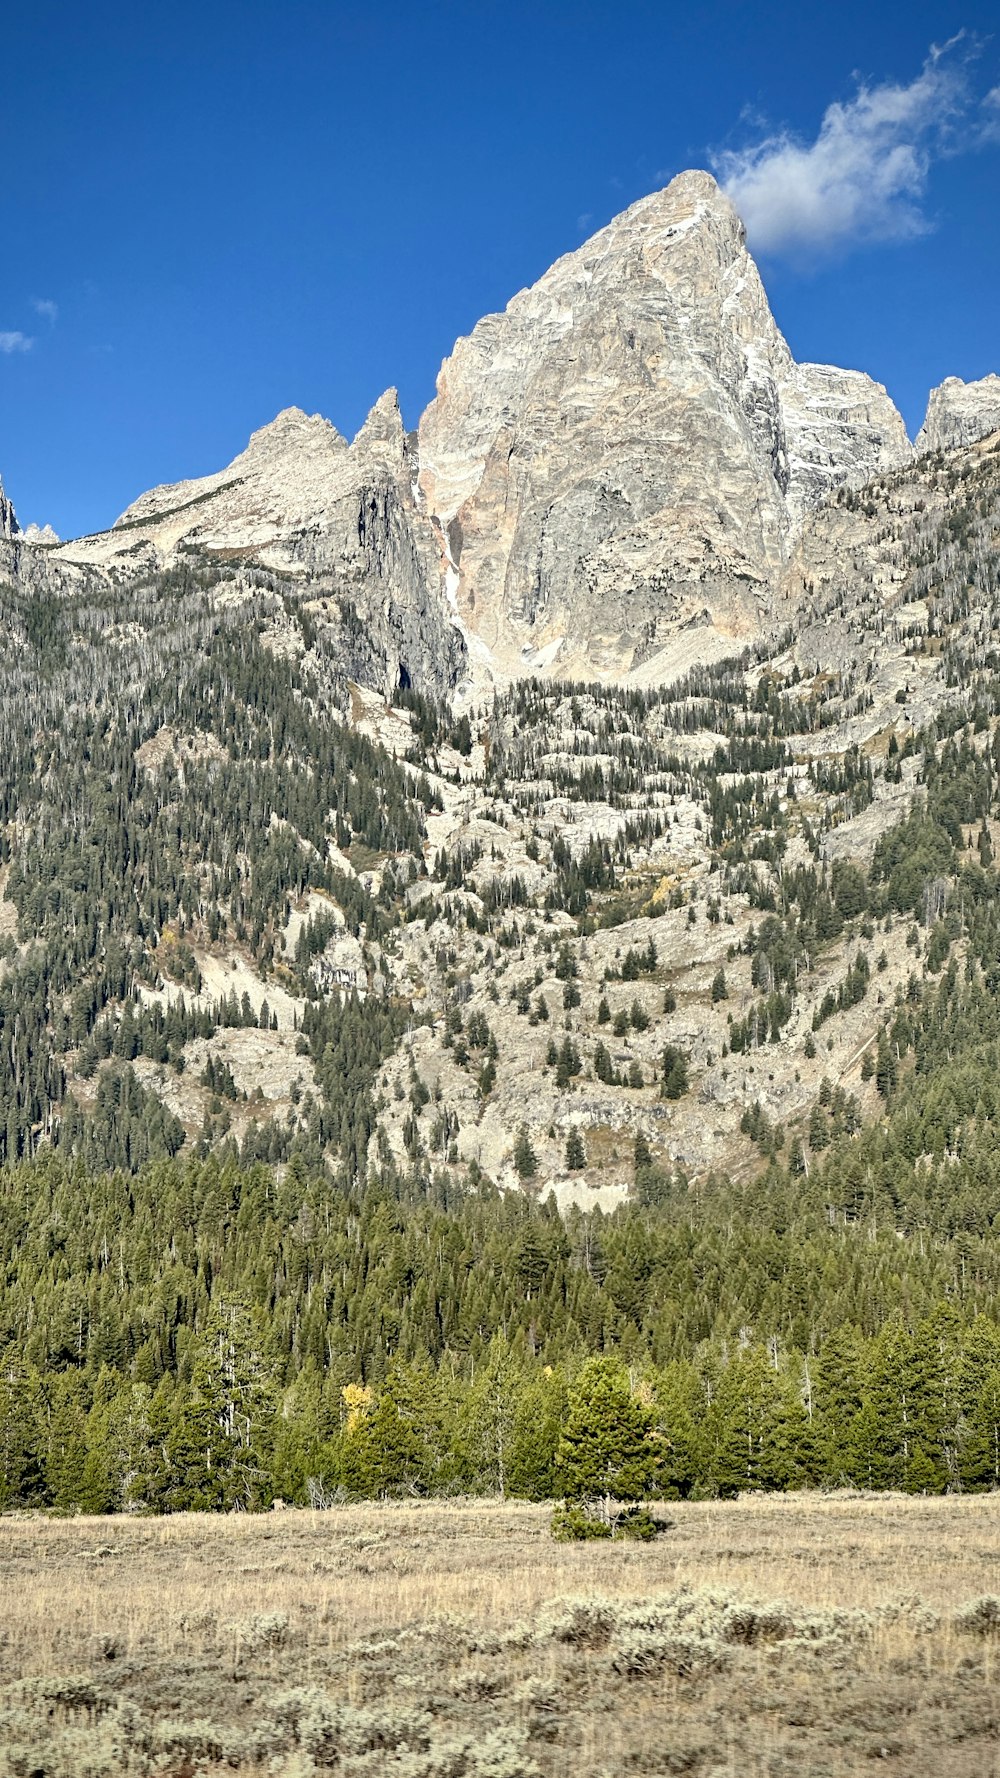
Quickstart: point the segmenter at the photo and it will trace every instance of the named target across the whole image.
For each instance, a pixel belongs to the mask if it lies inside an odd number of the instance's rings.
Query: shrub
[[[611,1524],[605,1520],[594,1517],[587,1508],[575,1503],[566,1503],[555,1507],[552,1515],[551,1530],[553,1538],[558,1541],[576,1541],[610,1539],[613,1534]]]
[[[619,1607],[604,1597],[567,1598],[541,1614],[537,1627],[539,1636],[579,1649],[597,1650],[607,1646],[616,1627]]]
[[[623,1515],[615,1531],[615,1535],[637,1541],[653,1541],[659,1534],[668,1528],[665,1522],[654,1519],[650,1513],[643,1508],[636,1507]]]
[[[954,1620],[955,1627],[960,1633],[984,1637],[1000,1637],[1000,1597],[993,1595],[985,1595],[971,1601],[956,1614]]]

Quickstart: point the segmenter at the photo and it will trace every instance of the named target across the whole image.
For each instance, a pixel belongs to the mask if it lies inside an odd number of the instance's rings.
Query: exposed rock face
[[[440,529],[447,589],[465,626],[508,673],[534,668],[656,678],[706,654],[723,652],[766,621],[793,527],[802,512],[838,481],[861,482],[911,455],[903,423],[884,390],[862,374],[795,364],[772,317],[737,214],[709,175],[693,171],[636,204],[455,345],[419,430],[421,488]]]
[[[629,209],[454,346],[416,436],[405,435],[394,390],[383,396],[351,444],[327,420],[291,407],[258,432],[231,464],[213,475],[155,488],[135,501],[108,532],[60,545],[49,531],[20,533],[0,490],[0,542],[34,579],[147,578],[181,559],[233,573],[240,564],[268,570],[315,608],[328,654],[361,683],[387,692],[412,680],[445,697],[463,682],[479,687],[527,672],[656,683],[744,645],[794,618],[811,578],[806,521],[840,483],[857,486],[908,464],[914,456],[901,419],[883,387],[860,372],[795,362],[771,314],[736,211],[708,173],[690,172]],[[959,445],[1000,426],[1000,377],[967,386],[952,378],[932,395],[920,447]]]
[[[970,444],[1000,429],[1000,376],[992,373],[980,380],[969,383],[952,376],[931,391],[925,419],[916,441],[917,452],[924,452],[936,449],[952,449]]]
[[[33,523],[26,526],[22,534],[23,542],[51,547],[58,544],[60,540],[53,527],[48,524],[41,526]]]
[[[820,365],[792,365],[792,375],[782,385],[782,405],[789,462],[788,508],[793,520],[800,520],[839,484],[859,486],[878,475],[907,463],[914,455],[901,417],[884,388],[863,373]]]
[[[228,544],[258,546],[278,540],[290,526],[305,526],[323,512],[332,485],[339,486],[349,445],[333,425],[319,415],[308,416],[299,408],[289,408],[251,436],[248,446],[224,469],[207,477],[160,486],[140,496],[121,516],[107,539],[115,539],[124,528],[150,527],[160,547],[168,550],[180,536],[211,540],[224,534]]]
[[[415,467],[393,389],[381,398],[351,445],[325,419],[290,408],[253,435],[246,449],[223,470],[205,478],[158,487],[133,502],[110,531],[60,546],[55,559],[108,572],[149,572],[168,565],[181,553],[211,565],[243,560],[274,570],[323,603],[326,626],[337,631],[336,650],[347,673],[388,691],[412,679],[446,695],[461,672],[465,645],[438,591],[439,554],[429,520],[418,508],[414,493]]]
[[[19,532],[19,528],[13,507],[4,491],[2,481],[0,481],[0,538],[11,541]]]

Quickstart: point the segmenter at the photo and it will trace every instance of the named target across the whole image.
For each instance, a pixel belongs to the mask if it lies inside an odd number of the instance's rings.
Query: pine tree
[[[778,1433],[781,1414],[781,1393],[776,1374],[766,1354],[758,1345],[736,1354],[720,1373],[708,1417],[712,1447],[709,1472],[715,1488],[722,1497],[730,1497],[747,1488],[784,1486],[793,1454],[779,1447]]]
[[[83,1509],[89,1492],[85,1476],[87,1416],[83,1380],[75,1373],[66,1373],[55,1380],[50,1407],[45,1472],[46,1490],[53,1506],[62,1509]]]
[[[579,1171],[586,1167],[587,1162],[586,1151],[582,1135],[578,1128],[574,1126],[570,1130],[567,1138],[565,1156],[565,1164],[568,1171]]]
[[[633,1502],[646,1498],[655,1486],[662,1449],[655,1433],[655,1411],[633,1394],[626,1369],[616,1360],[609,1358],[590,1358],[569,1392],[568,1412],[557,1452],[556,1471],[567,1501],[604,1501]]]
[[[37,1389],[20,1369],[9,1367],[0,1377],[0,1510],[38,1504],[42,1498],[43,1478],[41,1448],[40,1404]]]
[[[677,1046],[668,1043],[664,1049],[662,1059],[662,1072],[663,1078],[662,1093],[666,1099],[675,1100],[684,1096],[688,1089],[688,1069],[687,1060],[682,1050]]]
[[[963,1486],[975,1488],[1000,1488],[1000,1330],[983,1316],[978,1316],[964,1334],[959,1366],[959,1402],[964,1428],[960,1461],[960,1478]]]
[[[523,1180],[530,1180],[536,1175],[538,1166],[537,1157],[530,1140],[526,1125],[521,1125],[514,1146],[513,1163],[518,1176]]]
[[[507,1490],[510,1495],[535,1500],[551,1499],[557,1493],[556,1459],[566,1405],[565,1383],[561,1375],[548,1366],[525,1375],[517,1394],[511,1434],[507,1472]]]
[[[519,1398],[525,1380],[519,1374],[505,1336],[500,1333],[494,1337],[463,1405],[461,1420],[464,1459],[470,1481],[477,1488],[484,1487],[504,1497],[509,1490],[511,1457]]]

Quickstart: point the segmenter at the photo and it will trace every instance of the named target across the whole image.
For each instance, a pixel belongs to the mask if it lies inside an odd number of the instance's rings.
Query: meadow
[[[9,1778],[111,1778],[118,1774],[181,1778],[228,1772],[294,1778],[333,1770],[344,1778],[614,1778],[631,1773],[727,1778],[843,1778],[880,1764],[909,1778],[993,1778],[1000,1773],[1000,1521],[996,1495],[939,1498],[813,1492],[661,1506],[668,1525],[655,1543],[555,1544],[546,1507],[518,1503],[420,1501],[248,1514],[94,1518],[8,1515],[0,1519],[0,1773]]]

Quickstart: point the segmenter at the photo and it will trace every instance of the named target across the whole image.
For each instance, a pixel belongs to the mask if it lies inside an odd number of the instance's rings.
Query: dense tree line
[[[1000,1032],[984,1052],[972,990],[945,972],[933,1006],[908,1010],[917,1071],[894,1087],[884,1124],[832,1137],[807,1176],[774,1162],[751,1184],[689,1183],[637,1150],[636,1201],[609,1217],[498,1194],[482,1177],[460,1187],[448,1171],[385,1172],[362,1187],[332,1190],[327,1175],[296,1156],[280,1173],[218,1154],[102,1174],[53,1154],[0,1171],[0,1249],[9,1257],[0,1305],[0,1483],[6,1502],[169,1509],[412,1489],[500,1488],[540,1496],[560,1491],[557,1454],[573,1380],[591,1355],[611,1357],[653,1414],[660,1451],[654,1489],[669,1494],[830,1483],[929,1489],[994,1486],[1000,1433],[1000,1167],[993,1137]]]

